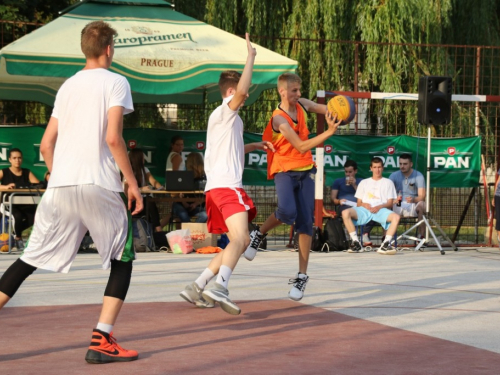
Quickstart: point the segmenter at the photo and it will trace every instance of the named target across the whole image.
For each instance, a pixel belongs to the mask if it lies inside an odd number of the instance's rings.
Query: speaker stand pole
[[[453,249],[457,252],[457,247],[449,238],[435,220],[431,218],[426,218],[430,215],[429,211],[430,199],[430,174],[431,152],[431,128],[432,127],[428,126],[427,153],[427,160],[426,183],[426,211],[421,220],[406,231],[402,234],[398,236],[396,242],[403,238],[408,238],[418,242],[418,244],[415,248],[415,251],[419,251],[422,246],[423,246],[424,242],[428,242],[430,232],[434,240],[442,255],[445,255],[445,251],[444,251],[429,222],[429,220],[431,221],[448,243],[450,243]],[[416,228],[425,222],[426,229],[426,233],[425,238],[421,239],[408,235],[414,228]]]

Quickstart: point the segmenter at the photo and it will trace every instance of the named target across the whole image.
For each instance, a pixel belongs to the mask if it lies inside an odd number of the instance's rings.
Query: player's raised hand
[[[255,48],[253,47],[252,46],[250,42],[249,33],[245,33],[245,36],[247,44],[248,54],[251,55],[256,56],[257,52]]]

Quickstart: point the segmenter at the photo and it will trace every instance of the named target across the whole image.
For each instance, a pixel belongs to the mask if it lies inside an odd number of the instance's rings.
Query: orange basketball
[[[333,115],[337,114],[337,119],[342,119],[341,125],[345,125],[349,123],[354,119],[355,113],[355,107],[353,99],[349,97],[341,95],[337,95],[330,100],[327,105],[328,110]]]

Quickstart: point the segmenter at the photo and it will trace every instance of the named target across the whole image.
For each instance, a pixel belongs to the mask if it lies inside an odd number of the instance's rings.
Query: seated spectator
[[[48,184],[50,177],[51,174],[50,171],[46,171],[44,175],[44,179],[41,183],[43,187],[43,189],[47,189]]]
[[[181,136],[174,136],[171,140],[171,146],[169,155],[167,156],[166,171],[179,170],[185,170],[185,164],[183,160],[182,153],[184,146],[184,141]]]
[[[396,198],[396,193],[394,185],[391,180],[382,177],[383,167],[383,162],[380,158],[376,157],[371,160],[370,170],[372,171],[372,177],[361,181],[357,189],[355,196],[357,199],[357,207],[347,209],[342,212],[342,216],[344,224],[349,233],[351,240],[351,247],[348,252],[355,253],[364,252],[356,233],[355,226],[361,225],[365,225],[372,220],[381,224],[386,231],[385,239],[377,251],[378,253],[388,255],[394,255],[397,251],[391,244],[393,237],[396,233],[400,217],[391,210],[393,203]]]
[[[1,183],[0,187],[0,191],[7,191],[11,189],[26,187],[30,186],[32,184],[38,184],[39,181],[35,175],[28,169],[21,167],[23,159],[22,151],[17,148],[12,148],[9,153],[9,157],[10,167],[6,168],[0,170],[0,179]],[[36,205],[13,205],[11,214],[13,215],[15,221],[14,226],[16,245],[17,250],[24,250],[24,243],[22,239],[22,232],[31,227],[34,223],[36,209]]]
[[[141,191],[148,190],[152,188],[157,189],[162,188],[161,184],[153,177],[148,168],[145,167],[144,162],[144,152],[140,149],[136,148],[129,151],[129,158],[132,169]],[[144,194],[144,209],[135,215],[134,217],[143,217],[147,211],[147,216],[146,220],[152,224],[156,232],[163,231],[160,222],[159,212],[155,202],[148,200],[147,194]],[[124,180],[124,191],[127,192],[128,188],[126,180]],[[133,202],[131,210],[132,212],[135,207],[135,202]]]
[[[345,177],[337,178],[332,185],[331,190],[331,202],[338,206],[337,212],[340,216],[343,210],[353,207],[350,205],[346,204],[346,202],[352,202],[356,204],[357,202],[355,195],[357,188],[362,179],[357,177],[356,176],[358,170],[356,162],[348,159],[344,165]],[[363,241],[363,245],[367,246],[371,246],[370,233],[374,225],[372,221],[364,226]]]
[[[426,209],[425,201],[426,193],[426,188],[424,176],[418,171],[413,169],[412,155],[405,153],[399,156],[399,164],[400,170],[392,173],[389,178],[394,184],[399,197],[399,192],[401,192],[401,202],[396,202],[393,207],[393,211],[400,215],[402,217],[418,217],[418,220],[421,221]],[[423,222],[418,228],[420,238],[425,238],[425,225]]]
[[[172,213],[182,221],[180,222],[190,222],[192,217],[197,216],[196,222],[201,223],[207,222],[207,216],[204,203],[188,202],[175,202],[172,206]],[[200,190],[204,190],[204,183],[206,183],[206,177],[204,169],[204,163],[202,155],[197,152],[191,152],[186,159],[186,169],[194,172],[195,184]],[[190,196],[184,195],[185,198]]]
[[[344,165],[345,177],[342,177],[335,180],[334,181],[331,187],[331,202],[335,205],[339,206],[338,210],[339,214],[344,210],[352,207],[351,205],[347,205],[346,201],[356,204],[357,200],[355,197],[355,194],[359,184],[363,179],[356,177],[357,171],[357,163],[353,160],[347,160]]]

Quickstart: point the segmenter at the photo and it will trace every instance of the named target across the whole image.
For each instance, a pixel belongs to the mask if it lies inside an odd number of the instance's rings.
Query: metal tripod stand
[[[433,218],[429,217],[430,189],[430,171],[431,149],[431,129],[429,125],[428,128],[427,158],[426,185],[426,211],[421,220],[406,231],[402,234],[397,237],[397,242],[402,238],[406,238],[411,239],[418,242],[418,244],[415,248],[415,251],[419,251],[423,244],[428,241],[429,233],[431,234],[434,240],[442,255],[445,255],[445,252],[431,227],[429,221],[431,221],[448,243],[450,243],[454,251],[458,250],[456,246],[449,238],[442,229]],[[426,227],[426,235],[422,240],[407,234],[423,223],[425,223]]]

